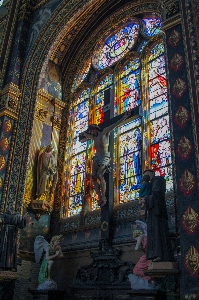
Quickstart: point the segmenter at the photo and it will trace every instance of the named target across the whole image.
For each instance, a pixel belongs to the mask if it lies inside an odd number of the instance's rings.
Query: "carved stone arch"
[[[37,86],[41,69],[44,61],[49,57],[49,51],[52,45],[52,41],[54,40],[53,36],[57,36],[64,24],[67,24],[66,19],[64,21],[63,15],[68,17],[68,35],[72,35],[74,28],[74,24],[69,22],[74,14],[68,7],[68,5],[62,4],[55,12],[47,24],[38,37],[25,62],[25,67],[22,74],[21,95],[21,104],[19,114],[19,118],[18,127],[16,133],[16,140],[13,153],[14,158],[10,172],[10,180],[7,192],[8,203],[15,202],[18,209],[23,206],[23,197],[25,185],[26,172],[24,168],[28,162],[29,149],[31,141],[32,128],[33,124],[37,91]],[[97,9],[95,1],[87,1],[77,10],[77,14],[82,15],[78,18],[87,20]],[[59,171],[63,164],[65,147],[60,144],[59,151],[59,158],[58,165]],[[62,182],[60,178],[58,184],[60,192],[61,193]],[[64,121],[67,117],[64,117],[62,123],[65,125],[61,127],[66,129],[67,125]],[[55,205],[59,210],[59,201],[55,201]],[[67,110],[67,106],[63,115],[66,116],[68,108]],[[106,1],[100,1],[100,6]],[[59,199],[60,194],[58,194],[56,199]],[[72,42],[72,41],[68,45],[69,48]],[[60,139],[62,138],[60,134]]]

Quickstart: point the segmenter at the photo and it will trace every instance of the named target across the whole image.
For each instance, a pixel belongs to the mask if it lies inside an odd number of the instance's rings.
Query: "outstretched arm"
[[[121,123],[131,115],[131,112],[129,111],[127,111],[124,115],[123,117],[113,124],[105,128],[104,127],[103,133],[105,134],[110,132],[114,129],[118,127]]]
[[[85,132],[83,132],[79,135],[87,139],[93,139],[93,135]],[[85,140],[84,138],[83,143]],[[80,141],[81,141],[81,140],[80,139]]]

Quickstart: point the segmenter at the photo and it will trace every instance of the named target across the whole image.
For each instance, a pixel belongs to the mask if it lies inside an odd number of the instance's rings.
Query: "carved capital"
[[[6,115],[12,118],[12,119],[16,119],[18,118],[19,102],[19,98],[21,94],[21,93],[18,86],[12,83],[11,83],[4,87],[4,89],[0,91],[0,116],[5,115]]]

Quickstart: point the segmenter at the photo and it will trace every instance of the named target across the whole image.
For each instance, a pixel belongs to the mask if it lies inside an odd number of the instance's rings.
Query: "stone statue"
[[[38,198],[42,195],[44,195],[46,199],[43,199],[50,201],[50,198],[52,194],[53,194],[56,187],[57,181],[57,165],[55,157],[55,152],[51,144],[46,147],[42,147],[41,152],[40,150],[38,158],[37,179],[37,194]]]
[[[128,277],[131,284],[131,288],[136,290],[141,289],[147,289],[153,290],[158,288],[151,279],[150,277],[145,275],[144,271],[148,269],[149,265],[151,264],[151,260],[146,259],[147,238],[147,228],[146,223],[138,220],[134,222],[136,222],[136,227],[138,226],[142,229],[140,230],[134,230],[133,234],[133,238],[137,241],[136,243],[135,250],[139,250],[140,248],[142,249],[144,253],[140,258],[133,269],[133,274],[129,274]]]
[[[154,170],[146,170],[143,175],[149,175],[152,186],[151,189],[152,189],[150,197],[145,197],[146,210],[147,214],[147,259],[155,261],[172,261],[173,259],[172,248],[170,239],[169,235],[168,222],[168,218],[165,198],[166,186],[166,180],[161,176],[155,176]]]
[[[18,229],[22,229],[26,227],[26,219],[28,216],[27,212],[23,217],[22,217],[19,212],[15,212],[13,207],[11,207],[7,209],[5,213],[1,214],[0,219],[1,226],[0,239],[0,269],[7,270],[16,271],[17,267],[17,241]]]
[[[92,176],[95,190],[98,196],[98,203],[100,207],[103,207],[106,203],[107,200],[105,196],[106,188],[106,183],[104,179],[104,174],[109,167],[110,163],[110,152],[108,151],[109,143],[109,138],[110,132],[121,124],[126,118],[130,116],[131,112],[126,112],[126,114],[119,120],[115,123],[111,125],[106,127],[102,130],[99,126],[94,124],[90,125],[89,126],[87,132],[83,132],[81,135],[85,137],[87,139],[93,139],[94,141],[94,146],[96,150],[95,156],[93,157],[92,172]]]
[[[38,281],[39,283],[38,290],[53,290],[57,289],[57,285],[51,278],[51,271],[54,260],[59,257],[59,258],[64,256],[63,255],[61,248],[60,243],[62,237],[63,236],[59,235],[52,237],[50,244],[45,240],[43,236],[37,236],[34,243],[34,247],[35,257],[36,263],[39,263],[41,259],[44,250],[45,254],[42,261],[39,273]]]

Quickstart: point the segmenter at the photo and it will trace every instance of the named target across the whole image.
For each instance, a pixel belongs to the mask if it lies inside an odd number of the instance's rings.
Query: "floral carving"
[[[181,67],[184,62],[184,60],[182,56],[180,54],[176,53],[175,53],[170,62],[170,67],[175,71],[179,71]]]
[[[181,35],[178,31],[174,30],[173,30],[169,38],[168,37],[168,42],[172,47],[176,47],[181,39]]]
[[[187,232],[189,234],[194,234],[196,229],[198,228],[199,224],[199,215],[189,206],[184,214],[182,218],[182,223],[183,227]]]
[[[184,264],[186,268],[189,272],[192,277],[196,277],[198,275],[199,271],[199,253],[196,248],[195,249],[192,245],[191,247],[188,252],[187,252],[184,260]]]
[[[4,169],[6,165],[6,161],[4,157],[5,156],[0,156],[0,170]]]
[[[0,140],[0,148],[4,151],[6,151],[7,150],[9,146],[9,142],[8,138],[4,138]]]
[[[185,196],[186,196],[190,195],[195,187],[196,183],[194,176],[186,169],[184,173],[182,175],[179,181],[179,186],[180,188],[183,192]]]
[[[174,120],[177,125],[182,128],[183,127],[185,126],[190,117],[190,114],[188,110],[182,106],[179,106],[179,107],[174,117]]]
[[[12,125],[10,120],[6,120],[4,123],[3,127],[5,132],[7,132],[7,133],[11,131],[12,129]]]
[[[183,95],[187,87],[186,81],[185,83],[182,79],[178,78],[177,78],[173,86],[172,90],[172,94],[175,96],[177,97],[175,98],[181,98]]]
[[[177,152],[180,157],[184,160],[187,159],[192,151],[192,145],[190,141],[184,136],[183,136],[179,142],[177,146]]]

